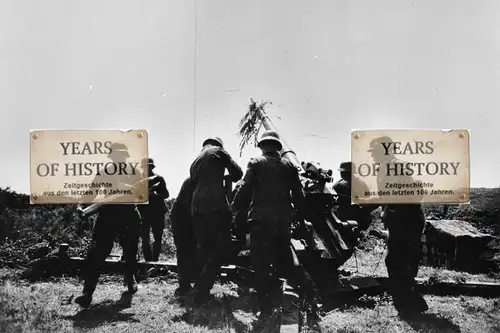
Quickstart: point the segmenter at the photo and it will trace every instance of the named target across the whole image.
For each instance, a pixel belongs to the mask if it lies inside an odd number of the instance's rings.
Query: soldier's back
[[[255,182],[253,197],[250,212],[251,219],[259,219],[264,215],[267,217],[271,216],[279,218],[288,218],[291,213],[291,197],[290,192],[293,179],[293,166],[279,156],[279,154],[265,154],[251,160],[252,168],[254,172]]]
[[[205,147],[191,165],[190,170],[190,176],[193,183],[192,213],[214,211],[227,208],[223,183],[224,173],[226,165],[224,160],[226,156],[225,151],[218,147],[210,146],[212,147]]]

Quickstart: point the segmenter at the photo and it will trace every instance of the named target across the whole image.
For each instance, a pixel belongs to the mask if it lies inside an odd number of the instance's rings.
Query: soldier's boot
[[[75,299],[75,303],[79,304],[81,307],[88,308],[90,305],[92,301],[92,294],[87,293],[83,293],[83,294],[79,296]]]
[[[90,305],[92,301],[93,292],[94,292],[96,285],[96,283],[92,283],[87,280],[87,281],[84,282],[84,287],[82,293],[83,294],[79,296],[75,299],[75,303],[79,304],[81,307],[88,308]]]
[[[194,294],[194,299],[193,299],[196,306],[200,306],[208,304],[211,298],[211,295],[209,290],[200,290],[196,288],[195,287]]]
[[[428,305],[427,303],[421,294],[415,288],[412,292],[411,303],[413,306],[413,311],[418,314],[422,314],[428,310]]]
[[[192,289],[191,285],[189,282],[185,282],[181,281],[180,280],[178,288],[175,290],[174,295],[177,296],[183,296],[190,292]]]
[[[126,274],[125,279],[126,285],[127,283],[128,292],[132,294],[134,294],[138,291],[138,287],[136,279],[134,274]]]

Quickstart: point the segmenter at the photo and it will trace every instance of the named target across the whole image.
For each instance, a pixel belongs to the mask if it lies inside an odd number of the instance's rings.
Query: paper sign
[[[41,130],[30,132],[30,183],[31,191],[30,200],[32,204],[69,204],[120,203],[131,204],[148,202],[148,169],[147,165],[148,151],[148,136],[146,130],[132,130],[128,131],[112,130]]]
[[[469,130],[365,130],[352,131],[352,184],[351,189],[352,201],[357,204],[433,203],[450,204],[469,203],[470,177]]]

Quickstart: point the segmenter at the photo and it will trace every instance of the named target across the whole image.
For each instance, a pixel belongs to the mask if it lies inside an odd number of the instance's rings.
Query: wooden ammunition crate
[[[479,272],[484,270],[486,263],[479,260],[480,256],[486,249],[486,245],[495,237],[480,232],[467,222],[458,220],[431,220],[426,222],[426,227],[421,239],[422,255],[422,263],[423,265],[470,272]]]

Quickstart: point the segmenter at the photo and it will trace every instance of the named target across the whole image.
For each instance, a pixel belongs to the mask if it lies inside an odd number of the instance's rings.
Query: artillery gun
[[[307,162],[299,162],[295,152],[290,147],[280,134],[283,148],[280,153],[282,157],[290,161],[298,170],[306,200],[304,216],[306,221],[311,223],[312,228],[305,229],[295,220],[292,224],[292,244],[296,257],[312,277],[316,285],[320,289],[326,288],[330,282],[337,281],[339,272],[338,268],[344,264],[352,255],[358,238],[358,223],[354,221],[342,221],[335,212],[338,205],[338,195],[333,188],[332,170],[322,169],[317,163]],[[265,112],[262,106],[257,106],[253,100],[246,118],[254,121],[259,121],[266,130],[273,130],[279,132]],[[227,178],[226,185],[228,200],[231,202],[236,190],[232,190],[231,179]],[[236,224],[241,224],[242,219],[246,219],[247,212],[237,212],[235,219]],[[242,251],[238,257],[236,264],[246,266],[248,263]],[[239,239],[237,243],[241,244],[242,235],[249,230],[235,230],[235,239]],[[256,128],[255,124],[251,127]]]

